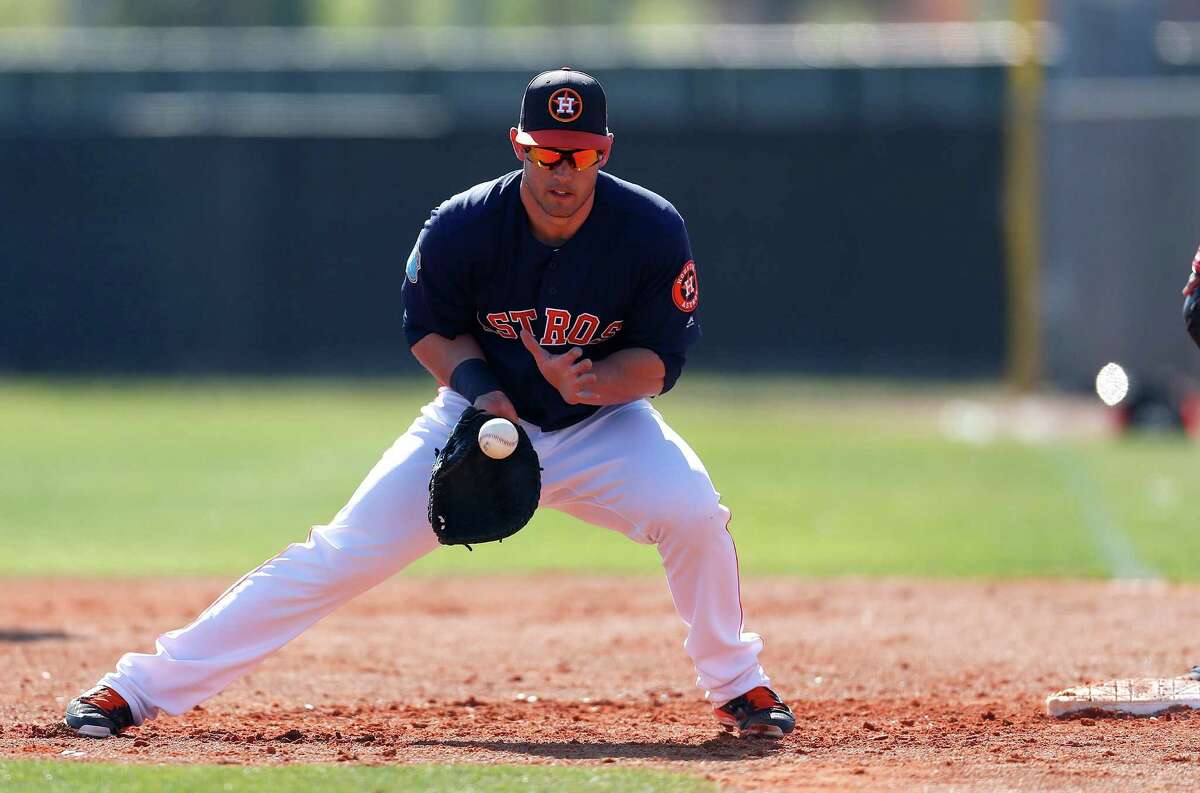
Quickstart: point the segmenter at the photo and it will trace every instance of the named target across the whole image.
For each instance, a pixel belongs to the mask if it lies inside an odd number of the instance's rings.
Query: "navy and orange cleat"
[[[714,708],[714,714],[720,724],[728,730],[738,729],[742,736],[781,737],[794,729],[795,725],[794,715],[788,706],[770,688],[759,686],[719,707]]]
[[[77,734],[94,738],[113,737],[134,723],[130,707],[124,698],[114,690],[105,686],[98,686],[71,701],[67,707],[64,723]]]

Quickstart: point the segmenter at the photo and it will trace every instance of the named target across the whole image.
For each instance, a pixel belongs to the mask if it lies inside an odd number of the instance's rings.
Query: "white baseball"
[[[479,430],[478,439],[481,450],[489,457],[495,459],[503,459],[511,455],[518,445],[519,436],[516,427],[509,421],[503,418],[494,418],[484,423]]]

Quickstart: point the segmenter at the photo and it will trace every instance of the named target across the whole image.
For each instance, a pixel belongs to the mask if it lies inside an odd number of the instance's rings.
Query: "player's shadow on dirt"
[[[20,629],[10,629],[0,628],[0,644],[7,643],[27,643],[41,641],[50,641],[67,640],[73,638],[70,634],[60,631],[54,631],[48,630],[44,631]]]
[[[440,746],[459,749],[466,748],[524,754],[540,757],[570,760],[590,760],[611,758],[658,759],[690,761],[732,761],[769,756],[783,752],[785,748],[781,741],[758,739],[741,739],[728,735],[721,735],[698,744],[662,742],[544,742],[465,740],[423,740],[411,742],[412,746]]]

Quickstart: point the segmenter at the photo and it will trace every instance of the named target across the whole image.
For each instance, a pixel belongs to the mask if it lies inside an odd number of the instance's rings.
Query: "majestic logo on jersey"
[[[582,97],[574,90],[569,88],[561,88],[550,95],[549,102],[549,109],[552,117],[560,122],[567,123],[575,121],[580,117],[583,107]]]
[[[672,290],[672,298],[675,305],[679,310],[689,313],[696,309],[699,299],[697,274],[693,260],[689,260],[683,267],[680,273],[675,280]]]
[[[614,337],[623,327],[623,320],[612,321],[600,333],[601,319],[594,314],[583,312],[574,317],[568,310],[546,307],[544,328],[538,342],[544,346],[568,345],[583,346],[602,343]],[[537,308],[496,312],[477,318],[484,330],[507,339],[518,339],[520,329],[537,336],[532,324],[539,319]]]
[[[418,274],[421,266],[420,261],[419,239],[411,252],[406,265],[406,276],[409,282],[416,284],[418,280]]]

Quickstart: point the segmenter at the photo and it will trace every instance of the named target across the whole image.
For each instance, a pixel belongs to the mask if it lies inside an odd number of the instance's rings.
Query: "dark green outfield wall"
[[[115,75],[0,75],[0,120],[0,370],[12,372],[130,371],[179,373],[388,372],[413,368],[402,339],[398,298],[404,260],[429,209],[454,192],[515,167],[506,139],[527,74],[428,73],[397,75],[294,75],[241,76]],[[668,196],[687,219],[701,277],[704,337],[692,360],[699,365],[878,374],[995,374],[1003,363],[1005,306],[1000,204],[1002,71],[989,69],[753,72],[621,71],[602,76],[611,97],[610,124],[618,136],[610,171]],[[129,91],[326,90],[338,79],[337,90],[405,91],[440,97],[450,120],[444,133],[432,138],[138,137],[121,131],[109,112]]]

